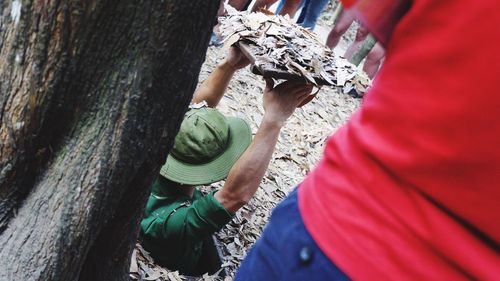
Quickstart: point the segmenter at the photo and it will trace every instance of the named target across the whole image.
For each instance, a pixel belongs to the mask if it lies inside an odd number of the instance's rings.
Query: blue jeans
[[[304,27],[314,29],[318,18],[325,7],[328,4],[329,0],[301,0],[301,6],[302,10],[297,22]],[[281,10],[286,0],[281,0],[277,8],[277,14]]]
[[[298,280],[316,281],[331,280],[351,280],[328,259],[319,248],[306,229],[303,222],[298,208],[297,189],[295,189],[287,198],[274,209],[269,222],[265,228],[261,237],[251,249],[242,263],[236,275],[235,281],[240,281],[253,280],[257,281],[268,280],[285,280],[289,281]]]

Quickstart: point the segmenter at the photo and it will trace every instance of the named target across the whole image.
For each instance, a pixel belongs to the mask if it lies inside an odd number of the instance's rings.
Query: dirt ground
[[[342,88],[328,87],[323,87],[317,96],[312,102],[297,110],[282,130],[268,170],[256,194],[249,204],[236,213],[236,217],[215,236],[222,246],[223,260],[223,267],[230,276],[223,278],[205,275],[198,280],[231,280],[239,264],[255,241],[259,238],[263,228],[267,222],[273,208],[297,185],[319,160],[327,137],[344,124],[355,110],[360,106],[361,100],[343,93]],[[264,83],[262,78],[251,73],[248,67],[236,73],[229,86],[227,92],[218,108],[226,115],[244,118],[251,124],[253,133],[255,133],[263,117],[262,98]],[[155,266],[139,250],[136,266],[142,269],[144,280],[185,280],[175,272],[170,272]],[[210,47],[200,74],[200,83],[204,80],[214,68],[224,57],[224,51],[218,47]],[[319,25],[325,30],[333,23],[331,17],[333,6],[331,2],[319,21]],[[343,39],[339,47],[341,52],[354,35],[354,26]],[[208,188],[220,188],[224,182],[219,182]]]

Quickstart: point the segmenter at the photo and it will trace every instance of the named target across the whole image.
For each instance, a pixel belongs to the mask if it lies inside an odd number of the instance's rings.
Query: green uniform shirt
[[[227,211],[213,196],[216,190],[204,196],[197,188],[192,198],[183,193],[180,189],[166,187],[167,181],[160,175],[153,184],[152,193],[149,198],[146,206],[145,215],[141,222],[142,245],[154,257],[156,261],[172,270],[178,270],[185,274],[192,274],[198,263],[203,245],[203,240],[219,230],[232,219],[233,214]]]

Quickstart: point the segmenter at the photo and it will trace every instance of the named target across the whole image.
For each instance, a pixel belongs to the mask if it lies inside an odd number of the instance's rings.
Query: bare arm
[[[235,212],[249,201],[255,193],[266,171],[278,138],[279,133],[286,120],[293,112],[298,105],[308,96],[313,87],[289,82],[285,82],[272,89],[272,85],[268,83],[264,95],[264,106],[266,113],[254,139],[243,155],[235,164],[232,168],[222,189],[215,193],[215,197],[228,211]]]
[[[198,88],[194,94],[192,101],[194,103],[199,103],[203,101],[207,102],[208,106],[213,108],[217,106],[223,96],[232,77],[237,70],[244,67],[250,63],[246,57],[242,54],[240,50],[234,47],[231,47],[226,58],[215,69],[203,83]]]

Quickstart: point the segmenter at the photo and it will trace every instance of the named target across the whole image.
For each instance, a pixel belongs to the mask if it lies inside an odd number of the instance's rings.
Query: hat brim
[[[233,117],[226,117],[229,127],[229,141],[227,149],[216,158],[207,163],[201,164],[193,164],[182,162],[175,158],[169,155],[165,164],[160,170],[160,174],[170,180],[178,183],[190,185],[199,185],[208,184],[219,181],[226,178],[231,168],[244,152],[250,144],[252,137],[251,129],[249,125],[244,119]]]

